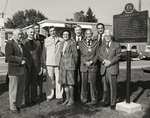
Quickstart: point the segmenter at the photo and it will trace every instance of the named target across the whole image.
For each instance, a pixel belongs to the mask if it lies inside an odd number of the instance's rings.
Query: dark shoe
[[[100,102],[101,106],[105,107],[109,106],[109,102],[103,101]]]
[[[97,101],[98,100],[94,100],[88,103],[86,104],[91,105],[96,105]]]
[[[14,110],[10,110],[11,112],[16,114],[21,112],[16,109]]]
[[[66,105],[68,102],[68,100],[65,100],[62,104],[62,105]]]
[[[88,102],[85,98],[84,100],[81,100],[82,103],[85,104]]]
[[[17,107],[17,110],[20,114],[21,108],[20,107]]]
[[[69,102],[65,105],[70,106],[74,104],[74,101],[73,100],[69,100]]]
[[[57,104],[62,104],[64,102],[63,97],[62,99],[58,99]]]
[[[116,105],[112,105],[109,107],[113,110],[117,109],[116,108]]]

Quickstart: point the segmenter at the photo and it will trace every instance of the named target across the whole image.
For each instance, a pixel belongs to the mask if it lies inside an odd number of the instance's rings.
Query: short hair
[[[40,28],[40,25],[36,22],[34,23],[33,24],[33,28],[35,26],[39,26]]]
[[[31,28],[27,29],[27,34],[29,34],[29,31],[32,30],[34,31],[34,28],[33,27],[29,27]]]
[[[105,25],[102,23],[97,23],[96,26],[97,29],[99,25],[102,25],[105,30]]]
[[[104,35],[103,33],[103,37],[108,36],[113,37],[112,32],[109,30],[105,30]]]
[[[85,30],[85,33],[87,33],[87,31],[91,31],[89,32],[93,33],[92,29],[89,28]]]
[[[52,28],[56,29],[55,28],[54,26],[50,26],[49,29],[50,30]]]
[[[71,32],[70,31],[65,29],[64,31],[63,29],[62,36],[64,32],[68,32],[69,34],[69,38],[71,38]]]
[[[81,29],[83,28],[79,25],[75,25],[74,29],[78,27]]]

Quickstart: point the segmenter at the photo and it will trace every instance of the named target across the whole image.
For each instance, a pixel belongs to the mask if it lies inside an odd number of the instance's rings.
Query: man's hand
[[[112,63],[108,60],[106,58],[103,62],[103,64],[107,67]]]
[[[41,66],[40,72],[38,74],[39,76],[42,75],[43,71],[43,68]]]
[[[90,66],[93,62],[92,61],[89,61],[85,62],[86,66]]]
[[[43,73],[44,77],[46,74],[47,73],[45,68],[43,68]]]
[[[22,60],[21,65],[23,65],[27,62],[25,60]]]

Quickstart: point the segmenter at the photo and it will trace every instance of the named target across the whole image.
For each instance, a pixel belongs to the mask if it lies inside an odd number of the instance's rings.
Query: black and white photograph
[[[0,118],[150,118],[150,0],[0,0]]]

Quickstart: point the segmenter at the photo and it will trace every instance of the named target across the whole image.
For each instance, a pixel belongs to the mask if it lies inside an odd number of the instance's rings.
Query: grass
[[[123,112],[111,110],[109,107],[102,107],[98,104],[94,106],[90,106],[78,104],[73,105],[75,106],[68,107],[61,105],[57,105],[57,100],[55,99],[49,102],[44,101],[41,103],[30,107],[24,108],[22,109],[21,113],[17,114],[11,113],[9,110],[8,92],[8,88],[6,84],[2,83],[1,85],[0,83],[0,118],[150,118],[150,96],[149,98],[148,94],[150,91],[150,73],[144,73],[142,69],[136,69],[132,70],[131,88],[130,93],[131,97],[131,101],[133,101],[141,104],[143,108],[143,110],[137,113],[132,114],[128,114]],[[122,102],[125,98],[126,89],[125,79],[126,81],[126,72],[125,70],[121,70],[118,79],[118,100]]]

